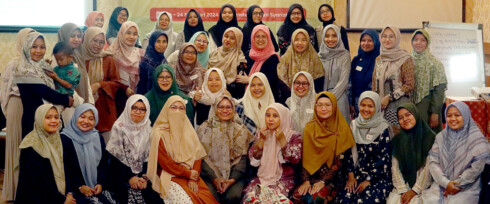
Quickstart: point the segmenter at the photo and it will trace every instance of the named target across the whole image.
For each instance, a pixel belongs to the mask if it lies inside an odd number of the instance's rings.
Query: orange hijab
[[[331,100],[333,108],[333,113],[329,118],[322,122],[315,112],[313,119],[306,124],[303,135],[303,158],[309,158],[302,160],[303,167],[312,175],[325,163],[330,167],[332,166],[335,157],[343,153],[348,149],[355,145],[355,143],[349,126],[344,118],[338,109],[336,96],[329,92],[325,91],[318,94],[315,99],[315,104],[323,94]]]

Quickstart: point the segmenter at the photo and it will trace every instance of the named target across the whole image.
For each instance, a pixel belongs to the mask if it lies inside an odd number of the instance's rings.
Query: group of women
[[[102,30],[104,15],[99,12],[89,13],[85,31],[71,23],[64,24],[58,32],[59,40],[68,42],[74,51],[73,58],[82,78],[73,97],[53,91],[53,81],[45,73],[54,61],[44,59],[46,48],[43,34],[28,28],[19,31],[16,57],[8,64],[2,77],[1,104],[7,119],[7,153],[3,197],[20,203],[185,203],[330,203],[443,203],[478,202],[481,186],[481,174],[490,156],[490,150],[487,141],[472,119],[468,106],[458,101],[442,109],[447,82],[442,64],[429,51],[430,35],[424,30],[414,31],[411,41],[413,50],[411,54],[400,48],[401,33],[395,26],[385,26],[380,35],[372,29],[361,33],[358,55],[351,61],[345,29],[334,24],[333,8],[327,4],[321,5],[317,14],[322,26],[314,28],[307,23],[302,5],[293,4],[277,34],[277,44],[270,29],[262,23],[263,10],[255,4],[248,9],[246,26],[238,28],[236,9],[227,3],[221,9],[219,22],[206,32],[198,12],[192,8],[187,14],[183,32],[177,33],[172,29],[172,15],[166,11],[161,13],[153,30],[146,35],[140,46],[138,25],[128,20],[129,14],[127,8],[117,7],[111,16],[107,33]],[[442,130],[442,117],[448,122]]]

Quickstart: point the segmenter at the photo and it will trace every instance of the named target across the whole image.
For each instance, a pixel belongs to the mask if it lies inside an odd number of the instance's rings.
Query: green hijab
[[[163,65],[158,66],[155,71],[152,77],[152,81],[153,85],[152,89],[145,95],[149,102],[150,106],[150,118],[152,126],[169,97],[175,95],[180,95],[183,99],[187,100],[190,105],[186,105],[186,114],[190,121],[193,121],[194,112],[192,103],[192,100],[180,90],[177,84],[174,71],[172,67],[166,64],[161,64]],[[162,71],[167,71],[171,74],[172,78],[172,84],[169,90],[163,91],[160,87],[158,83],[158,77]]]
[[[198,52],[197,56],[198,60],[204,69],[205,68],[207,67],[210,53],[209,52],[209,38],[207,32],[203,31],[199,31],[194,34],[189,41],[190,42],[194,44],[196,39],[200,34],[204,34],[206,37],[206,39],[208,42],[207,46],[205,51],[200,53]]]
[[[393,156],[399,161],[399,168],[403,176],[404,180],[408,182],[411,188],[415,184],[418,170],[424,166],[430,149],[431,149],[435,139],[436,134],[431,129],[427,123],[422,119],[416,107],[413,103],[405,103],[398,106],[397,112],[401,109],[406,109],[414,116],[416,123],[412,129],[408,130],[401,129],[401,132],[393,138]]]
[[[417,105],[424,97],[430,94],[430,91],[440,84],[447,84],[447,81],[444,67],[441,61],[436,58],[435,56],[430,53],[430,47],[431,39],[429,33],[423,29],[417,29],[412,35],[412,42],[415,35],[420,34],[424,35],[427,41],[427,47],[422,53],[418,53],[414,51],[412,46],[412,56],[414,60],[414,76],[415,80],[414,101]]]

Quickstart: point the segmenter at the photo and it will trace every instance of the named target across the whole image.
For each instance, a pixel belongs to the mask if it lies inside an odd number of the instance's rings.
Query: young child
[[[54,67],[54,71],[46,70],[46,74],[52,78],[53,78],[55,84],[55,88],[57,92],[64,94],[68,94],[71,96],[73,96],[75,88],[77,87],[80,81],[80,75],[78,71],[76,66],[72,63],[73,55],[73,51],[70,45],[66,42],[61,41],[57,43],[53,49],[53,53],[55,57],[58,66]]]

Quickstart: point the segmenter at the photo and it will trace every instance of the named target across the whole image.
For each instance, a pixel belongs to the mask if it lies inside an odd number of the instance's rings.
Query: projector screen
[[[382,28],[387,25],[394,25],[402,29],[422,28],[422,21],[436,21],[460,23],[463,22],[463,0],[349,0],[348,10],[349,12],[349,17],[348,28]]]
[[[71,22],[81,26],[84,25],[85,18],[93,9],[93,3],[96,1],[90,0],[0,0],[0,26],[28,27],[58,27],[67,22]]]

